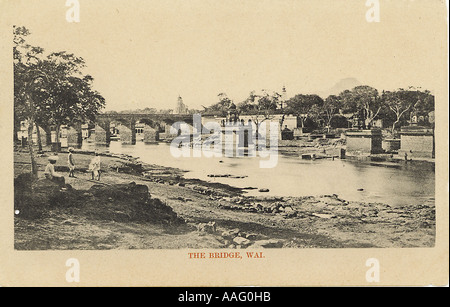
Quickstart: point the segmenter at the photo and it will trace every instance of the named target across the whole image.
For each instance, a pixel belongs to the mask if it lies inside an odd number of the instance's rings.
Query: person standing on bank
[[[89,167],[89,171],[91,172],[92,176],[92,180],[95,180],[100,181],[101,171],[101,165],[99,153],[96,150],[94,158],[92,159],[90,164]]]
[[[48,159],[49,163],[47,165],[45,169],[44,174],[47,179],[59,184],[60,185],[65,185],[65,177],[55,172],[54,166],[56,163],[58,159],[58,157],[56,156],[50,156]]]
[[[77,178],[74,176],[75,166],[75,162],[73,156],[74,149],[75,148],[71,147],[67,150],[69,151],[68,158],[69,176],[70,177]]]

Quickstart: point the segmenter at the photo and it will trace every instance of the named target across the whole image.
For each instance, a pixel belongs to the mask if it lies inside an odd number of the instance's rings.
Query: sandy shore
[[[304,197],[247,197],[242,190],[222,184],[213,184],[193,179],[184,179],[182,170],[152,165],[145,165],[129,156],[102,156],[102,182],[90,181],[90,175],[85,172],[92,156],[86,153],[78,153],[74,155],[77,165],[76,179],[67,177],[67,153],[60,153],[56,169],[66,175],[66,182],[82,197],[74,208],[69,209],[65,206],[50,206],[43,216],[30,218],[23,211],[15,215],[15,248],[20,250],[93,249],[156,249],[193,248],[292,248],[433,247],[435,238],[435,207],[429,204],[404,206],[392,208],[388,204],[351,202],[341,199],[336,195],[328,195]],[[104,186],[113,190],[118,185],[126,185],[132,182],[147,187],[152,199],[158,199],[183,222],[177,224],[117,218],[117,214],[107,214],[101,210],[109,210],[123,205],[113,197],[103,198],[93,195],[93,187]],[[15,177],[30,171],[29,155],[25,152],[15,152],[14,159]],[[37,158],[41,176],[48,160],[45,155]],[[109,201],[111,208],[107,207]]]

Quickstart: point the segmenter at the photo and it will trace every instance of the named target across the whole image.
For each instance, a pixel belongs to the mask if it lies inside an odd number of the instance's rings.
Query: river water
[[[136,145],[123,145],[119,142],[111,142],[109,147],[99,147],[103,151],[119,154],[126,154],[139,158],[142,162],[186,170],[185,178],[195,178],[211,182],[218,182],[241,188],[250,187],[258,188],[254,190],[247,190],[247,195],[262,196],[314,196],[328,194],[336,194],[341,198],[351,201],[372,202],[379,202],[395,206],[413,204],[434,203],[435,191],[435,174],[433,166],[427,163],[418,165],[414,163],[403,165],[399,168],[393,168],[348,160],[335,159],[303,160],[298,157],[279,155],[277,165],[273,168],[259,168],[260,160],[269,158],[253,157],[182,157],[176,158],[170,154],[170,145],[165,143],[153,144],[146,144],[138,141]],[[229,174],[235,176],[242,176],[246,178],[239,178],[207,177],[212,174],[217,175]],[[93,143],[83,143],[83,149],[95,149]],[[266,193],[258,192],[261,188],[270,190]]]

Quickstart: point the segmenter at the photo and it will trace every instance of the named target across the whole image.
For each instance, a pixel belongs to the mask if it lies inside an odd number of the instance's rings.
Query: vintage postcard
[[[0,46],[0,147],[2,164],[0,214],[0,286],[203,286],[448,286],[448,2],[437,0],[243,0],[239,1],[195,0],[0,0],[1,41]]]

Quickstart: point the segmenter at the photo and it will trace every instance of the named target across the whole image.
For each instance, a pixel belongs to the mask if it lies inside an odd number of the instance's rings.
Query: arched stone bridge
[[[159,140],[159,133],[169,134],[171,125],[176,122],[184,122],[191,125],[193,121],[192,115],[188,114],[117,114],[100,114],[96,116],[95,124],[95,143],[101,145],[107,145],[110,143],[111,137],[112,124],[114,124],[114,130],[118,130],[122,144],[136,144],[136,123],[140,123],[142,125],[144,141],[149,143],[154,142]]]

